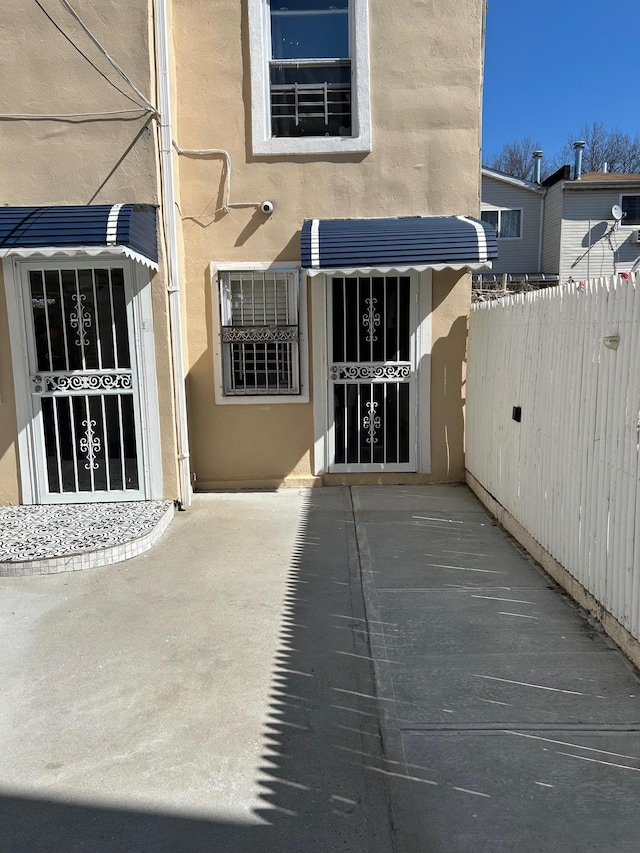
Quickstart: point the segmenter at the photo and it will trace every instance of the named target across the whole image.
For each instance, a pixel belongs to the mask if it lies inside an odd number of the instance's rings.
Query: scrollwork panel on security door
[[[339,464],[358,465],[385,464],[402,464],[410,462],[410,425],[409,388],[407,383],[396,382],[383,384],[337,383],[333,385],[335,463]]]

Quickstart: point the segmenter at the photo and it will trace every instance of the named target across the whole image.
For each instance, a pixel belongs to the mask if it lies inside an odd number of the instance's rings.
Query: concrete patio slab
[[[0,580],[0,617],[4,684],[0,699],[0,850],[61,853],[218,850],[233,853],[252,851],[345,850],[387,853],[391,848],[385,776],[364,766],[380,767],[382,759],[367,639],[352,520],[342,490],[329,490],[319,499],[307,492],[197,496],[189,513],[179,513],[156,550],[116,566],[68,575]]]
[[[397,647],[402,654],[474,654],[479,647],[490,650],[492,643],[497,651],[507,648],[514,653],[547,652],[564,655],[567,651],[588,653],[594,649],[594,640],[598,638],[595,648],[602,649],[601,635],[578,613],[571,622],[567,623],[567,601],[556,590],[518,587],[517,592],[510,588],[473,587],[464,589],[426,590],[386,590],[381,608],[384,621],[402,621],[404,630],[401,635],[388,636],[387,648],[392,655]],[[609,640],[609,648],[615,648],[613,642]]]
[[[497,527],[464,486],[386,486],[197,496],[189,513],[179,513],[155,550],[118,565],[65,575],[0,579],[0,643],[3,650],[3,687],[0,702],[0,853],[204,853],[298,853],[302,851],[357,853],[609,853],[636,851],[640,828],[640,679],[616,648]]]
[[[375,630],[371,638],[386,758],[394,770],[390,778],[396,850],[436,853],[575,853],[636,850],[640,832],[640,814],[635,806],[640,792],[640,683],[637,673],[597,625],[584,616],[490,518],[465,487],[424,487],[352,488],[354,510],[368,617]]]
[[[477,733],[404,733],[402,739],[407,755],[411,756],[413,775],[431,780],[434,784],[422,785],[418,799],[415,794],[416,783],[410,797],[417,803],[411,818],[415,835],[422,839],[416,850],[468,853],[474,851],[545,853],[568,851],[637,851],[637,806],[640,796],[640,766],[636,757],[640,754],[640,734],[595,732],[591,734],[533,729],[522,732],[493,731]]]

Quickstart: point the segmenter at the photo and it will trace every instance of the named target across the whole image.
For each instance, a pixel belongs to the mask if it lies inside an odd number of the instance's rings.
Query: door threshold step
[[[153,547],[165,531],[173,518],[174,506],[172,501],[137,501],[130,502],[0,507],[0,577],[54,574],[113,564],[138,556]]]

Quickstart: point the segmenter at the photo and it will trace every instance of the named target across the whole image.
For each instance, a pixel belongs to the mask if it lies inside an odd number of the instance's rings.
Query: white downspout
[[[167,255],[170,334],[173,370],[173,380],[176,415],[177,445],[180,500],[182,508],[190,507],[192,495],[190,472],[190,457],[188,431],[180,292],[174,165],[173,163],[169,47],[166,0],[154,0],[154,22],[156,49],[156,68],[159,104],[160,158],[160,187],[163,221],[165,230]]]

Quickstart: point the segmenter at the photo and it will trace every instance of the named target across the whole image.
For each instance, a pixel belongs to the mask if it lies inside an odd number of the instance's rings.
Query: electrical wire
[[[122,95],[137,106],[142,107],[137,101],[119,87],[103,72],[95,64],[73,41],[64,31],[52,17],[43,6],[40,0],[34,0],[35,3],[54,26],[69,43],[94,69],[106,82]]]
[[[613,273],[617,275],[617,259],[619,256],[619,250],[620,248],[617,237],[618,223],[614,223],[614,225],[610,228],[607,236],[608,238],[609,247],[612,253]]]
[[[103,46],[85,24],[67,0],[59,0],[62,4],[73,17],[93,43],[104,56],[119,75],[126,82],[151,110],[157,113],[157,109],[146,97],[128,76],[115,60],[111,57]]]
[[[89,118],[105,118],[130,114],[134,114],[141,117],[152,113],[152,110],[142,107],[135,109],[127,109],[103,112],[71,113],[49,114],[0,114],[0,120],[59,120]]]
[[[174,148],[179,155],[194,156],[204,156],[219,155],[223,156],[225,165],[225,188],[222,209],[225,212],[229,212],[230,207],[231,177],[231,158],[229,152],[224,149],[181,149],[173,139],[172,143]]]
[[[214,148],[208,149],[181,149],[173,139],[172,143],[174,148],[179,155],[194,156],[204,156],[219,155],[223,156],[225,165],[225,188],[223,201],[223,205],[216,212],[222,211],[229,213],[231,208],[260,207],[263,202],[250,202],[230,203],[231,185],[231,156],[227,150]]]

